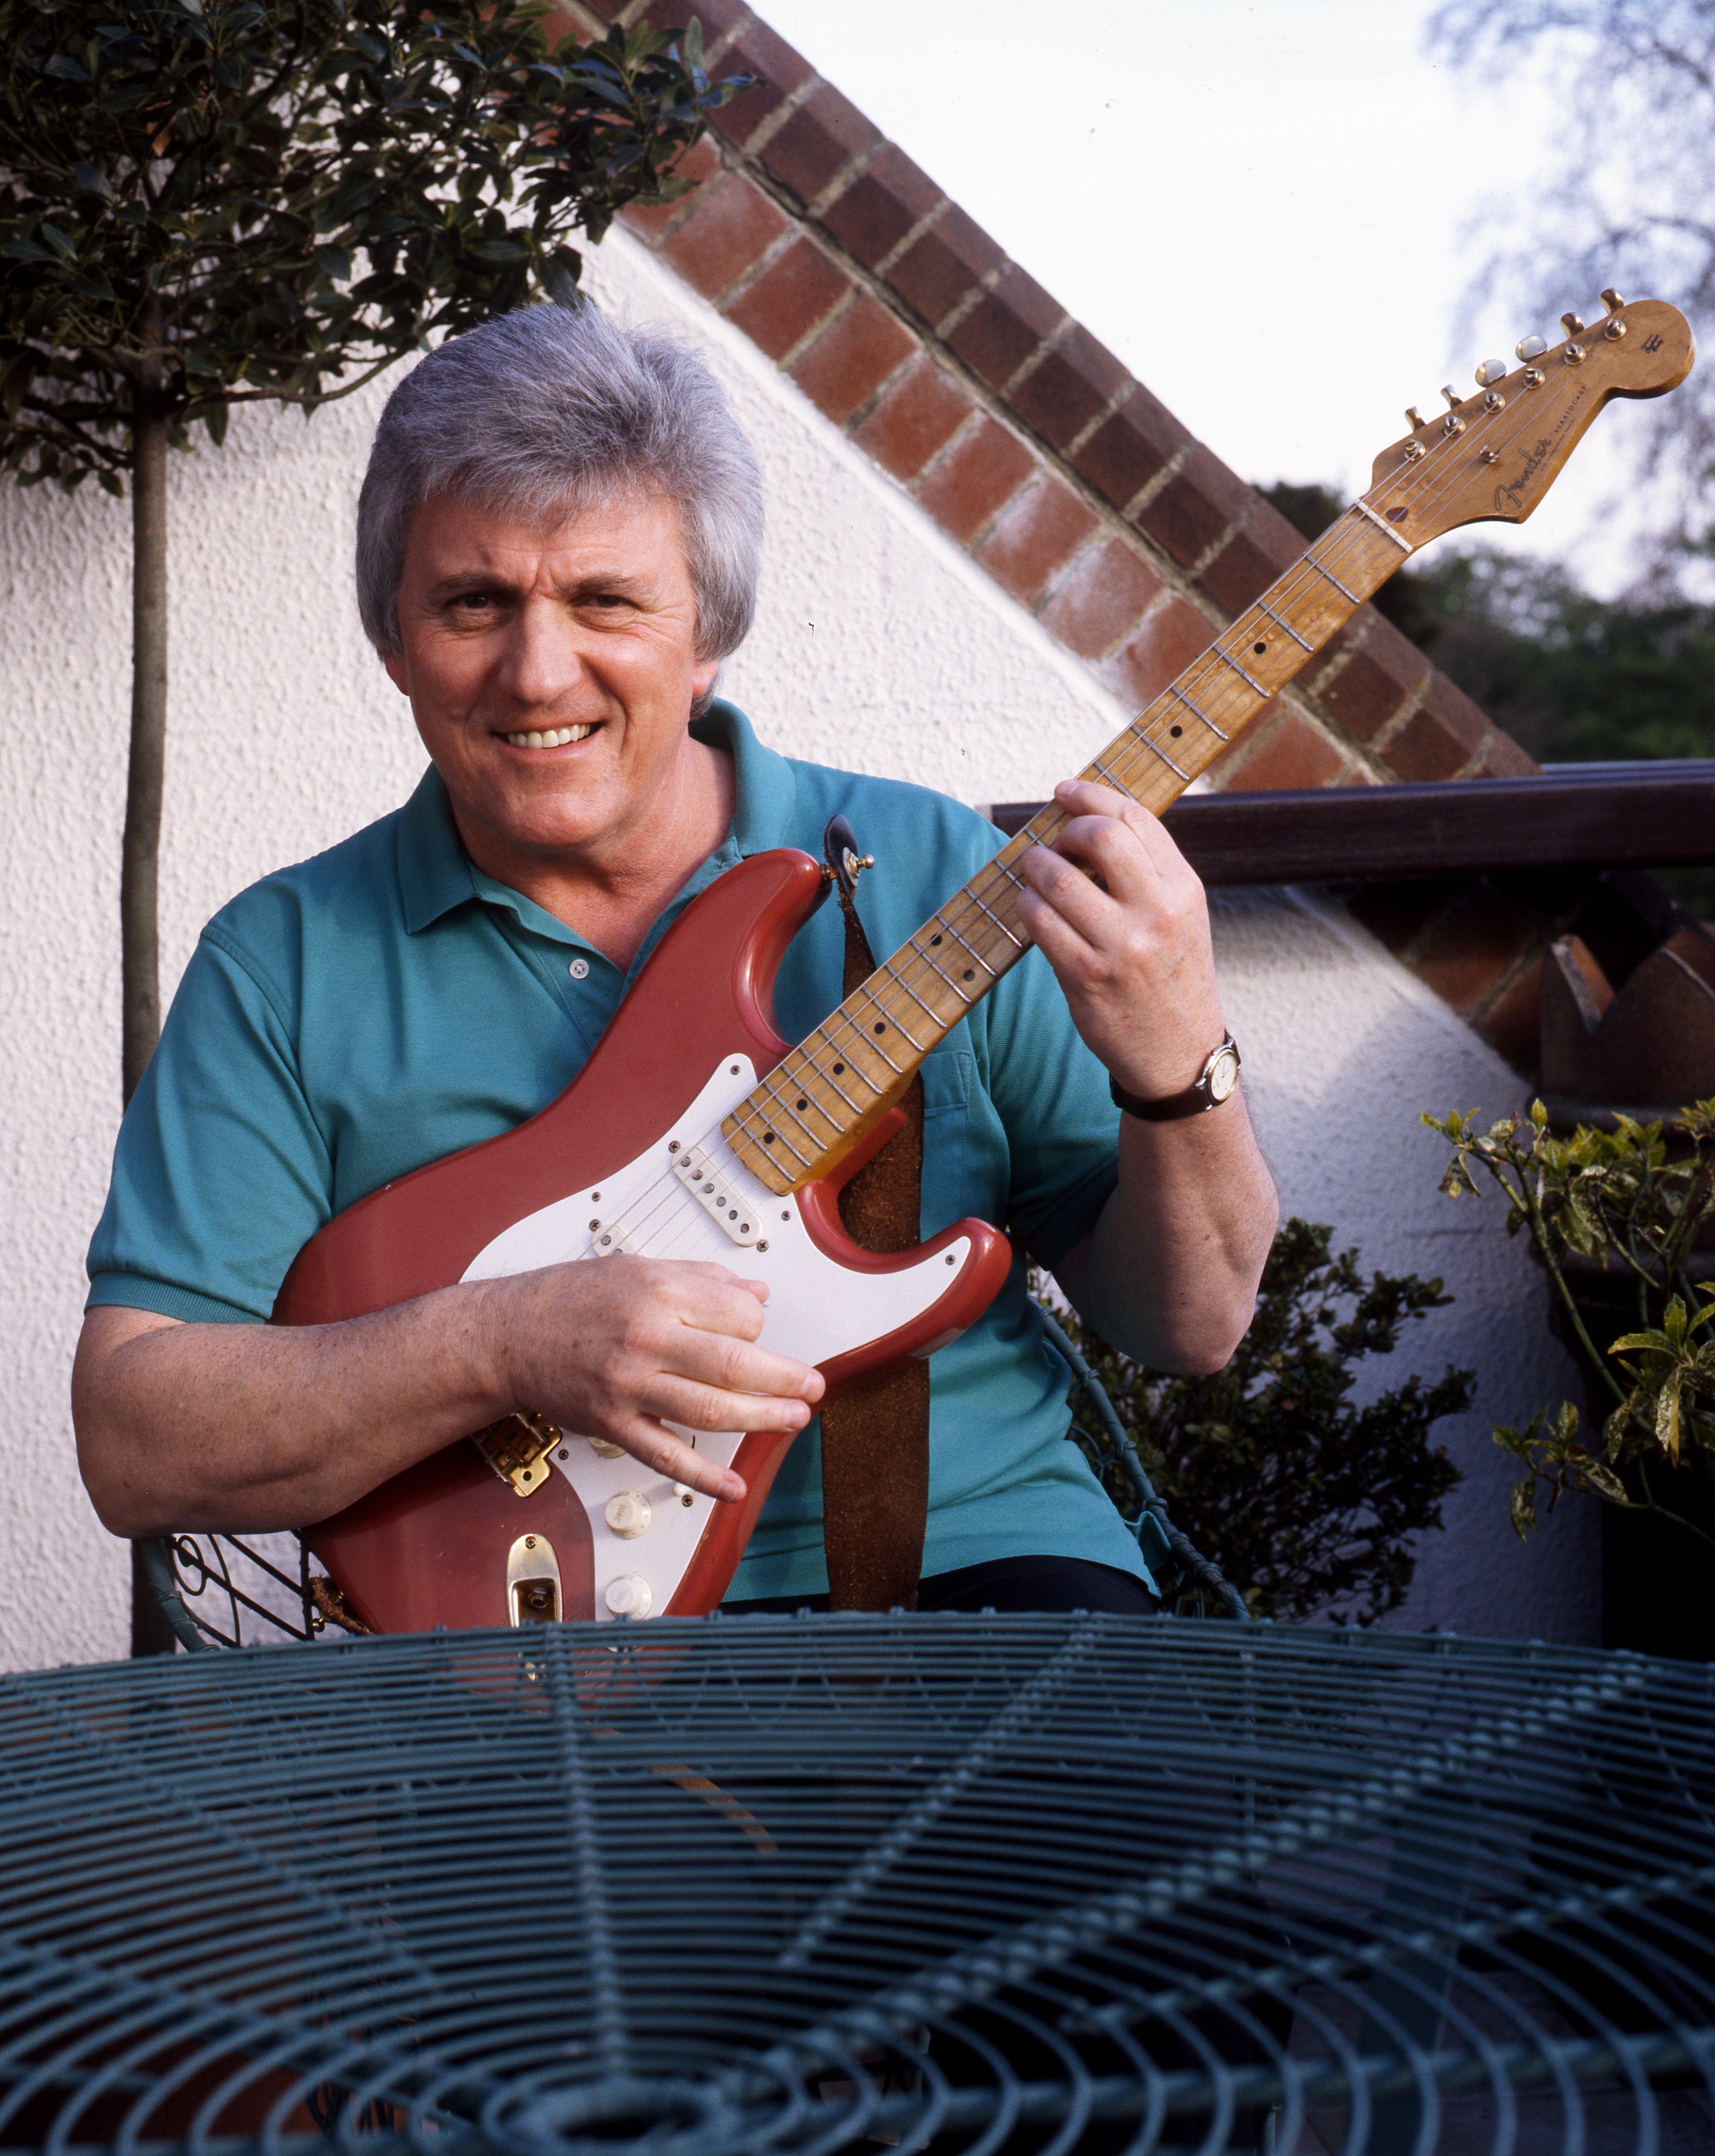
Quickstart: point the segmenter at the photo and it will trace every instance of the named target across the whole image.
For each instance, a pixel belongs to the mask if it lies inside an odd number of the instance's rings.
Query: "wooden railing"
[[[1548,869],[1653,867],[1715,861],[1715,761],[1569,764],[1528,778],[1294,791],[1216,793],[1183,796],[1166,810],[1163,823],[1207,885],[1394,880]],[[988,813],[1009,835],[1021,829],[1041,803],[998,803]]]

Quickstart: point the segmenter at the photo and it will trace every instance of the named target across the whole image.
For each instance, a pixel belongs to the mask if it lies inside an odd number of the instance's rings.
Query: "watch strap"
[[[1126,1113],[1148,1122],[1170,1122],[1202,1114],[1219,1106],[1236,1090],[1236,1072],[1242,1059],[1231,1034],[1228,1032],[1206,1060],[1197,1080],[1189,1086],[1175,1094],[1151,1101],[1128,1092],[1110,1075],[1110,1094],[1116,1106]],[[1235,1074],[1232,1084],[1217,1096],[1210,1081],[1218,1065],[1226,1057],[1231,1058]]]

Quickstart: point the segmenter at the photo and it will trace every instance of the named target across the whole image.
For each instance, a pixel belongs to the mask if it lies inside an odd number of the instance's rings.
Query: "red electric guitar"
[[[822,1370],[831,1394],[932,1353],[979,1317],[1005,1278],[1010,1251],[999,1230],[966,1219],[904,1255],[872,1256],[844,1234],[836,1192],[896,1126],[896,1103],[922,1060],[1028,947],[1014,905],[1022,852],[1054,839],[1066,819],[1050,804],[797,1047],[778,1038],[770,1016],[778,961],[822,891],[819,864],[783,850],[736,865],[686,908],[652,957],[580,1075],[554,1103],[516,1129],[386,1185],[331,1220],[302,1250],[281,1287],[273,1320],[295,1325],[347,1319],[451,1284],[619,1252],[735,1263],[770,1284],[763,1339]],[[747,1501],[725,1507],[664,1480],[610,1445],[522,1415],[441,1451],[306,1532],[357,1616],[377,1630],[709,1612],[722,1599],[789,1440],[734,1432],[692,1440],[747,1481]],[[1527,339],[1517,369],[1480,368],[1478,393],[1413,429],[1376,459],[1371,489],[1086,770],[1159,814],[1247,726],[1372,592],[1422,543],[1466,522],[1528,516],[1607,398],[1659,395],[1683,380],[1693,360],[1689,326],[1673,307],[1605,294],[1605,318],[1587,331],[1572,316],[1558,348]]]

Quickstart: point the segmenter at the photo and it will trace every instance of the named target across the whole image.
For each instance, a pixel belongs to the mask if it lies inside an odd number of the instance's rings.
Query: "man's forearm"
[[[1271,1178],[1255,1142],[1240,1094],[1219,1108],[1179,1122],[1154,1124],[1128,1116],[1121,1120],[1119,1183],[1091,1233],[1056,1268],[1056,1278],[1081,1315],[1113,1346],[1151,1368],[1195,1373],[1219,1369],[1230,1359],[1253,1315],[1256,1288],[1277,1223],[1278,1210]]]
[[[647,1260],[628,1255],[562,1265],[440,1291],[371,1317],[316,1327],[182,1325],[133,1309],[90,1312],[74,1371],[73,1402],[84,1478],[102,1519],[114,1532],[134,1536],[197,1526],[257,1532],[321,1520],[424,1457],[521,1407],[541,1413],[562,1430],[609,1440],[660,1475],[728,1502],[746,1495],[744,1481],[674,1431],[797,1432],[809,1419],[824,1389],[819,1371],[760,1345],[766,1288],[709,1263]]]
[[[257,1532],[300,1526],[336,1512],[384,1479],[509,1411],[489,1354],[481,1288],[459,1286],[350,1322],[304,1327],[179,1323],[120,1308],[91,1312],[73,1374],[73,1399],[81,1468],[98,1512],[112,1532],[132,1536],[205,1527]]]

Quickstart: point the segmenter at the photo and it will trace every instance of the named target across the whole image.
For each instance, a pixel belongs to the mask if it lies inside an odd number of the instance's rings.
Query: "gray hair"
[[[439,346],[393,390],[378,425],[359,501],[356,564],[359,606],[365,634],[383,658],[398,655],[398,593],[411,522],[418,505],[439,495],[540,525],[562,521],[615,495],[640,489],[661,494],[678,506],[697,609],[699,657],[723,659],[741,644],[753,619],[763,525],[762,485],[755,456],[708,368],[696,355],[664,336],[619,326],[586,301],[521,308]]]

